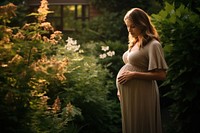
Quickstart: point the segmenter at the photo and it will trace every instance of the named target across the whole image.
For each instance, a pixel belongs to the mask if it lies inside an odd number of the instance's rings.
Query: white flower
[[[75,52],[79,50],[80,49],[80,45],[77,45],[77,40],[73,40],[73,38],[68,37],[67,41],[66,39],[67,45],[66,43],[65,47],[67,50],[71,50]]]
[[[77,45],[77,40],[73,40],[73,38],[69,37],[68,38],[66,41],[67,43],[73,45]]]
[[[80,49],[82,50],[79,50],[79,53],[84,53],[84,50]]]
[[[103,59],[107,57],[108,56],[104,53],[105,54],[101,54],[99,55],[100,59]]]
[[[8,64],[2,64],[1,67],[8,67]]]
[[[101,46],[101,50],[106,51],[108,51],[109,50],[109,46]]]
[[[108,50],[107,55],[111,57],[114,55],[115,55],[115,51],[109,51]]]
[[[79,50],[80,49],[80,45],[75,45],[77,46],[73,46],[73,51],[75,52]]]
[[[77,40],[73,40],[72,43],[72,45],[77,45]]]

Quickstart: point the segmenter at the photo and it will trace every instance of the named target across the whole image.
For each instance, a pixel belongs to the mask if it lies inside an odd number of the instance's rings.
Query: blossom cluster
[[[55,44],[53,45],[58,44],[58,42],[62,40],[62,35],[63,35],[61,31],[54,31],[54,33],[50,35],[50,38],[49,38],[45,36],[43,36],[43,41],[47,43],[53,44]]]
[[[5,19],[10,19],[14,16],[16,16],[15,11],[17,8],[17,6],[12,3],[9,3],[9,4],[2,6],[0,6],[0,19],[4,18]]]
[[[99,55],[100,59],[103,59],[109,56],[110,57],[114,56],[115,55],[115,51],[111,51],[109,50],[109,46],[101,46],[101,50],[105,52],[104,53]]]
[[[61,107],[61,102],[58,96],[57,97],[55,100],[53,105],[52,106],[52,112],[54,113],[58,113],[56,112],[60,111]]]
[[[68,59],[66,58],[64,58],[61,60],[53,56],[48,59],[48,57],[44,55],[43,56],[43,57],[36,62],[34,62],[31,64],[31,68],[35,71],[38,72],[42,72],[48,75],[50,74],[49,71],[50,69],[52,74],[53,73],[57,76],[54,78],[58,78],[61,81],[65,80],[66,78],[64,75],[64,74],[66,71],[66,67],[68,64]]]
[[[73,40],[73,38],[69,37],[68,38],[66,41],[67,43],[65,46],[66,49],[72,51],[76,52],[79,51],[80,47],[81,46],[77,44],[77,40]]]
[[[46,0],[41,0],[41,4],[39,8],[38,9],[39,16],[38,17],[38,21],[40,22],[44,22],[46,19],[48,12],[49,8],[48,7],[48,1]]]

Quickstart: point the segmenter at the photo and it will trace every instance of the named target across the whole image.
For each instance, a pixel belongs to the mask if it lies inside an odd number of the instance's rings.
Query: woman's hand
[[[127,71],[123,72],[121,76],[118,77],[118,81],[120,84],[124,84],[128,81],[133,78],[134,74],[135,73],[130,71]]]
[[[164,80],[166,77],[166,72],[165,70],[161,70],[155,69],[156,70],[146,72],[142,72],[130,71],[126,71],[123,73],[122,74],[119,78],[118,76],[118,81],[120,84],[124,84],[131,79],[135,78],[136,79],[151,80]]]

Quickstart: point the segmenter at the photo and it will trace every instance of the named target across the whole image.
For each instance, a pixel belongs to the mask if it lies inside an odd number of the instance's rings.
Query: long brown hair
[[[139,8],[134,8],[130,10],[125,14],[124,21],[128,20],[127,19],[134,23],[134,25],[141,29],[141,38],[136,37],[132,37],[132,36],[129,32],[128,40],[129,38],[129,49],[130,49],[137,43],[138,43],[140,48],[145,46],[150,41],[154,38],[159,41],[159,36],[156,29],[155,28],[151,22],[150,17],[146,12]]]

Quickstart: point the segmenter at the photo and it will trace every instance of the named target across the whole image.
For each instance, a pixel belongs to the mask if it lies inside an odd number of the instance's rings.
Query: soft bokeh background
[[[149,14],[161,37],[161,41],[169,68],[166,81],[158,81],[160,92],[161,108],[163,128],[164,133],[200,133],[200,128],[199,124],[200,120],[200,69],[200,65],[199,61],[200,53],[199,37],[200,31],[200,2],[196,0],[184,0],[180,1],[168,0],[127,0],[123,1],[113,0],[106,1],[100,0],[84,0],[68,1],[58,0],[23,0],[1,0],[0,5],[0,133],[121,133],[121,119],[120,106],[116,94],[115,78],[118,71],[123,64],[121,57],[123,53],[127,48],[127,31],[123,19],[126,11],[134,7],[139,7],[145,10]]]

